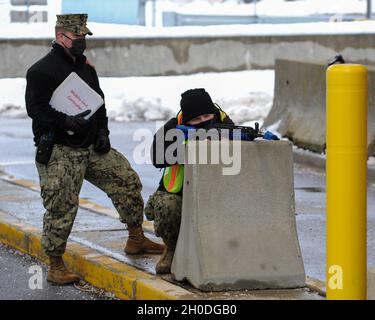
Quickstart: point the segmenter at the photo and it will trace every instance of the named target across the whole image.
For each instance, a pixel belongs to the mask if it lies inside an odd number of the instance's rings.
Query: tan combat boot
[[[156,273],[159,274],[167,274],[171,273],[171,266],[175,250],[174,247],[168,246],[167,246],[162,256],[159,261],[156,265]]]
[[[124,251],[128,254],[144,254],[142,253],[151,254],[162,254],[165,247],[164,245],[153,242],[144,236],[143,230],[141,225],[128,225],[128,230],[129,236]]]
[[[68,284],[80,281],[80,278],[75,274],[67,270],[64,264],[62,257],[54,257],[50,256],[49,258],[50,262],[50,268],[48,273],[47,280],[48,281],[54,284],[61,285]]]

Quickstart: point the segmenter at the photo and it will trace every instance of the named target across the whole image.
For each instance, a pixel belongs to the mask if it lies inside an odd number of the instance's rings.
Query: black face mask
[[[63,35],[72,41],[72,47],[67,49],[70,53],[72,56],[77,57],[81,56],[84,52],[86,48],[86,39],[84,38],[77,39],[73,39],[64,34]]]
[[[217,122],[216,118],[217,118],[215,114],[214,117],[211,119],[200,123],[196,125],[195,126],[195,127],[200,128],[204,128],[209,125],[211,125]]]

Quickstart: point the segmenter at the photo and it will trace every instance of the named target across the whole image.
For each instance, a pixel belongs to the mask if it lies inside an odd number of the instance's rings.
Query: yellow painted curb
[[[112,293],[117,297],[121,299],[144,300],[165,300],[188,299],[197,299],[197,296],[191,292],[170,283],[156,276],[147,273],[108,257],[96,251],[72,242],[68,242],[67,250],[64,256],[64,260],[69,268],[79,275],[86,281],[96,287]],[[47,257],[43,251],[41,245],[41,235],[38,229],[20,222],[19,220],[7,214],[0,212],[0,242],[32,256],[44,262],[47,262]]]

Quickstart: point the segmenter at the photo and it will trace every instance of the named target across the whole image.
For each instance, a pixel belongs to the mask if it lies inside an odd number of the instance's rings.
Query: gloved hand
[[[111,147],[110,141],[107,133],[105,130],[101,129],[102,130],[99,130],[98,136],[96,142],[94,146],[94,150],[99,153],[107,153],[110,151]]]
[[[89,121],[83,118],[87,115],[90,114],[91,110],[87,110],[74,116],[71,116],[67,115],[66,118],[64,126],[66,130],[72,131],[75,133],[82,131],[83,131],[88,128],[89,122]]]

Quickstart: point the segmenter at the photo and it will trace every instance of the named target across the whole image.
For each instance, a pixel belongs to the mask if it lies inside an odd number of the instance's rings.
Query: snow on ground
[[[151,27],[131,26],[108,24],[90,23],[90,29],[94,34],[93,38],[147,38],[160,37],[164,38],[189,37],[209,37],[232,36],[261,36],[284,35],[312,35],[326,34],[330,35],[345,34],[360,34],[367,33],[371,34],[375,33],[375,21],[355,21],[351,22],[323,22],[305,23],[283,24],[261,24],[239,25],[203,26],[163,27]],[[9,35],[13,33],[17,37],[17,29],[9,30]],[[48,30],[43,31],[48,33]]]
[[[369,157],[367,164],[372,167],[375,167],[375,157]]]
[[[114,24],[88,23],[88,26],[94,35],[88,39],[106,38],[148,38],[207,37],[244,36],[310,35],[317,35],[324,34],[328,35],[349,34],[375,34],[375,21],[354,21],[352,22],[326,22],[304,23],[282,24],[262,24],[240,25],[206,26],[163,27],[151,27],[133,26]],[[26,39],[33,38],[37,39],[54,38],[54,24],[45,24],[41,23],[31,24],[25,28],[25,25],[20,23],[14,23],[0,26],[0,39]]]
[[[105,100],[109,118],[113,120],[122,121],[163,120],[175,115],[178,111],[181,93],[192,88],[205,88],[209,93],[214,101],[220,105],[236,123],[243,123],[247,121],[262,120],[268,113],[272,105],[274,82],[274,70],[256,70],[254,71],[198,74],[185,76],[149,77],[105,78],[100,78],[101,86],[106,96]],[[26,83],[24,78],[0,79],[0,116],[13,117],[26,117],[24,97]]]

